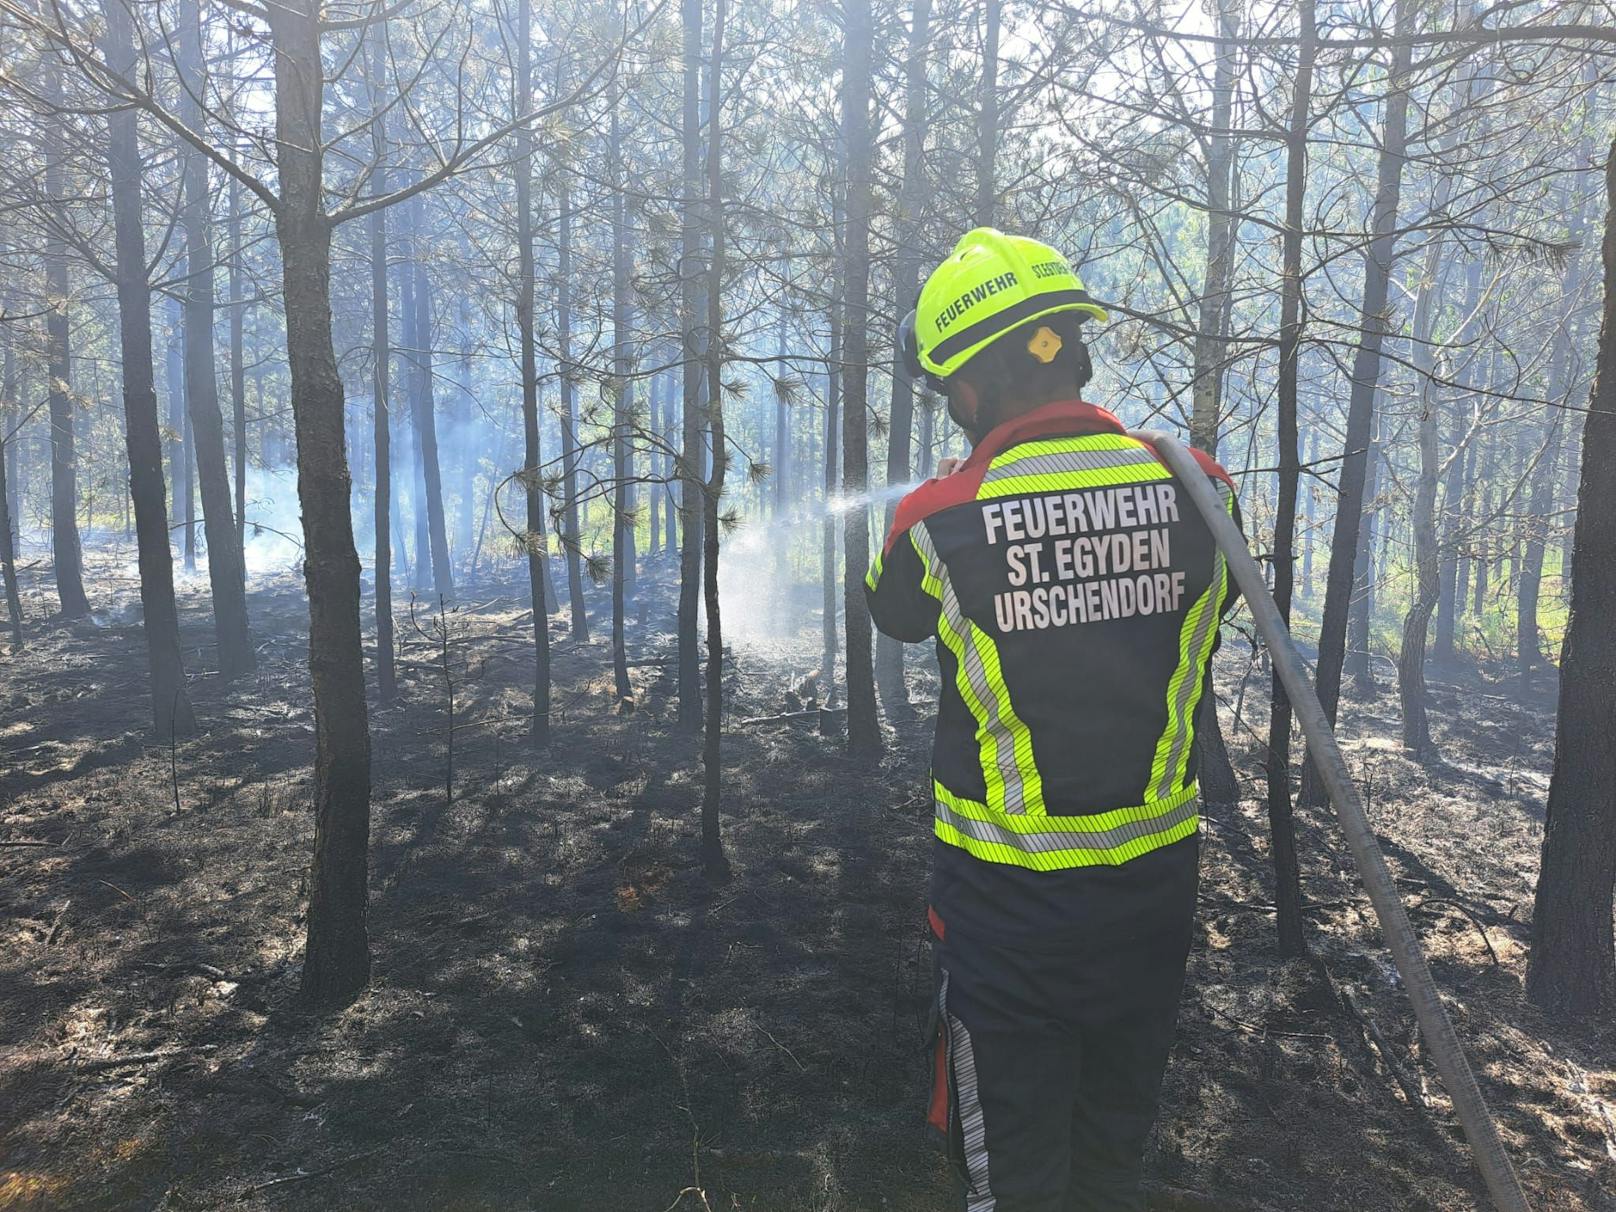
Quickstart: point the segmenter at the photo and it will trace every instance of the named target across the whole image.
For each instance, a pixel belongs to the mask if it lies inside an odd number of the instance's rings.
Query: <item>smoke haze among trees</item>
[[[1357,0],[1353,2],[581,0],[0,0],[0,703],[0,905],[45,927],[23,938],[0,986],[20,1007],[16,1054],[78,1031],[88,993],[40,993],[59,938],[113,931],[145,894],[110,869],[32,853],[32,844],[179,851],[231,820],[206,854],[279,871],[285,899],[236,919],[231,964],[186,946],[131,963],[217,965],[263,1001],[336,1021],[394,990],[422,926],[409,881],[448,854],[440,894],[457,921],[508,888],[559,890],[537,919],[668,912],[667,967],[643,977],[668,1105],[687,1109],[648,1188],[585,1166],[562,1206],[613,1206],[612,1190],[773,1207],[930,1207],[920,1160],[848,1159],[813,1133],[774,1141],[730,1099],[721,1138],[694,1109],[713,1060],[667,991],[720,963],[723,905],[792,918],[775,878],[865,895],[880,973],[824,979],[898,984],[863,1031],[906,1017],[928,807],[917,808],[938,678],[932,654],[873,636],[861,583],[902,495],[969,447],[939,398],[895,365],[892,333],[928,272],[977,224],[1035,236],[1065,250],[1112,321],[1084,327],[1097,373],[1084,394],[1135,428],[1171,431],[1218,457],[1237,479],[1247,533],[1343,737],[1404,885],[1478,954],[1445,955],[1438,978],[1483,1000],[1476,1035],[1533,1039],[1531,1062],[1484,1044],[1518,1166],[1544,1207],[1607,1208],[1616,1159],[1616,1086],[1607,1016],[1615,1006],[1616,681],[1610,187],[1616,11],[1609,3]],[[1233,617],[1203,719],[1209,896],[1229,913],[1208,935],[1208,965],[1242,939],[1241,999],[1216,1007],[1247,1047],[1261,981],[1320,969],[1379,997],[1363,1031],[1332,994],[1333,1020],[1275,1017],[1276,1038],[1341,1035],[1390,1132],[1442,1113],[1407,1094],[1423,1063],[1392,986],[1374,984],[1375,935],[1342,906],[1357,895],[1289,706],[1246,617]],[[0,1206],[129,1207],[80,1161],[67,1188],[27,1187],[56,1154],[4,1059],[18,1101],[19,1168],[0,1172]],[[1465,1159],[1414,1142],[1353,1206],[1395,1208],[1408,1175],[1440,1175],[1431,1207],[1465,1207]],[[544,1058],[570,986],[566,959],[545,960],[544,992],[498,1010]],[[1174,1187],[1204,1187],[1248,1143],[1196,1144],[1182,1122],[1153,1171]],[[856,1134],[858,1102],[910,1099],[901,1043],[870,1058],[836,1131]],[[455,815],[480,813],[556,864],[474,882],[499,848]],[[1592,1126],[1563,1132],[1512,1099],[1509,1082],[1546,1090]],[[761,1044],[790,1080],[837,1063],[796,1037]],[[773,1200],[732,1155],[759,1150],[802,1201]],[[170,911],[180,939],[205,896],[189,885]],[[1315,1168],[1287,1196],[1317,1203],[1333,1180]],[[237,1159],[232,1191],[284,1178]],[[813,1122],[832,1094],[802,1091],[793,1122]],[[812,851],[780,812],[839,839]],[[724,1012],[744,1018],[775,996],[741,992]],[[811,1155],[835,1196],[807,1203]],[[1316,1056],[1284,1080],[1328,1082]],[[362,1154],[324,1141],[314,1167]]]

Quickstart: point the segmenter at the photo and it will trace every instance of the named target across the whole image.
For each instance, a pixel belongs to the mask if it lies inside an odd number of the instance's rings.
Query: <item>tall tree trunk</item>
[[[1450,666],[1456,657],[1455,644],[1459,545],[1462,541],[1464,521],[1463,500],[1466,457],[1466,422],[1462,401],[1455,399],[1449,408],[1453,452],[1443,479],[1442,532],[1439,543],[1439,590],[1434,620],[1435,632],[1432,649],[1432,660]]]
[[[560,421],[563,473],[562,547],[567,570],[571,637],[575,643],[588,642],[589,630],[583,582],[579,510],[577,501],[578,425],[575,368],[571,360],[572,304],[571,265],[573,212],[570,177],[564,162],[558,157],[556,164],[558,199],[557,318],[558,368],[562,398],[562,411]]]
[[[150,284],[147,276],[139,137],[135,110],[121,107],[108,114],[108,165],[112,197],[126,445],[137,534],[143,629],[147,648],[154,733],[163,738],[194,733],[196,724],[183,669],[173,582],[152,347]],[[136,65],[131,16],[120,0],[105,0],[102,7],[107,22],[106,51],[112,69],[131,77]],[[9,342],[6,351],[4,398],[10,399],[11,373]]]
[[[843,379],[843,333],[842,312],[844,263],[838,255],[830,306],[830,340],[826,414],[824,434],[824,497],[827,511],[822,524],[822,662],[826,704],[833,704],[837,698],[836,665],[839,648],[836,596],[837,578],[837,527],[834,513],[830,511],[837,490],[838,476],[838,440]],[[833,227],[839,231],[842,227],[840,206],[833,201]]]
[[[473,548],[473,534],[478,503],[477,482],[479,466],[478,444],[471,440],[477,414],[472,371],[472,322],[469,291],[462,288],[457,297],[457,323],[459,342],[456,376],[457,400],[453,411],[453,449],[460,486],[455,532],[452,552],[455,562],[468,568]],[[463,236],[461,250],[465,262],[470,264],[472,253]],[[547,603],[554,600],[547,579],[546,588]],[[547,557],[542,566],[548,571],[549,562]]]
[[[1607,213],[1603,241],[1604,302],[1595,379],[1585,426],[1574,538],[1576,574],[1572,588],[1569,623],[1563,647],[1555,755],[1539,876],[1534,901],[1532,948],[1525,986],[1531,1000],[1550,1011],[1595,1014],[1616,1009],[1616,944],[1613,940],[1613,899],[1616,895],[1616,744],[1616,633],[1609,624],[1610,603],[1616,600],[1616,145],[1613,141],[1606,166]]]
[[[993,226],[996,221],[997,199],[995,163],[998,146],[999,111],[998,82],[998,66],[1002,0],[983,0],[983,56],[978,99],[977,154],[976,177],[977,192],[974,215],[976,226]]]
[[[395,632],[392,608],[392,543],[391,522],[393,511],[390,387],[391,365],[388,286],[388,242],[385,210],[379,209],[369,216],[373,361],[373,405],[374,478],[373,507],[374,550],[373,567],[376,625],[376,658],[378,702],[389,703],[397,694]],[[378,23],[366,32],[369,39],[366,80],[368,102],[376,116],[371,127],[375,193],[384,194],[388,188],[387,129],[382,86],[385,70],[385,23]]]
[[[661,375],[653,375],[647,385],[648,406],[647,427],[654,446],[648,458],[647,474],[649,478],[646,496],[648,515],[648,529],[647,558],[652,561],[661,553],[661,522],[660,495],[655,480],[660,474],[660,459],[654,448],[655,437],[662,432],[662,408],[663,380]]]
[[[242,552],[235,519],[218,392],[213,334],[215,310],[215,251],[213,247],[208,162],[201,150],[185,151],[183,222],[188,269],[184,306],[184,364],[186,408],[194,443],[208,553],[208,570],[221,675],[228,681],[256,668],[256,654],[249,631]],[[199,0],[185,0],[179,16],[178,63],[181,78],[179,116],[193,131],[205,128],[202,100],[206,86]]]
[[[9,413],[17,407],[17,383],[12,334],[7,326],[0,326],[0,406],[0,576],[3,582],[14,653],[22,647],[23,641],[21,604],[16,571],[16,540],[15,453],[20,427],[8,431]],[[164,553],[168,552],[165,520],[163,537]]]
[[[1413,348],[1412,361],[1418,378],[1419,406],[1417,433],[1419,464],[1410,520],[1414,547],[1415,592],[1404,620],[1398,662],[1398,678],[1404,748],[1418,761],[1434,758],[1427,711],[1425,664],[1430,621],[1439,595],[1440,578],[1436,515],[1440,473],[1440,400],[1434,378],[1437,372],[1434,339],[1446,274],[1441,259],[1443,243],[1436,239],[1427,250],[1411,327]],[[1431,213],[1442,214],[1449,196],[1450,180],[1444,177],[1437,185]]]
[[[234,516],[236,524],[236,548],[241,552],[243,569],[245,575],[246,476],[247,444],[244,339],[244,300],[242,290],[242,241],[241,188],[239,182],[231,177],[228,187],[228,236],[230,249],[228,275],[230,302],[229,327],[229,359],[233,428],[234,479]]]
[[[680,525],[681,529],[680,586],[677,624],[678,726],[691,732],[701,729],[702,712],[697,632],[704,527],[703,432],[700,401],[703,361],[698,323],[700,238],[697,219],[701,196],[701,127],[699,97],[702,11],[701,0],[681,0],[683,68],[682,129],[683,177],[681,255],[681,316],[683,367]]]
[[[1316,36],[1314,0],[1300,0],[1298,11],[1300,41],[1287,142],[1286,190],[1278,386],[1278,493],[1273,554],[1274,598],[1282,618],[1289,622],[1294,574],[1294,534],[1299,473],[1297,421],[1298,368],[1302,329],[1301,245],[1306,189],[1307,145]],[[1267,769],[1269,814],[1275,874],[1279,944],[1282,955],[1305,954],[1290,783],[1291,704],[1277,670],[1273,676]]]
[[[1376,191],[1371,214],[1371,239],[1364,252],[1364,284],[1360,313],[1363,332],[1353,360],[1346,427],[1323,608],[1315,678],[1317,692],[1331,726],[1336,723],[1342,675],[1348,643],[1348,616],[1354,593],[1355,572],[1360,562],[1360,541],[1382,350],[1391,326],[1389,289],[1394,260],[1402,175],[1406,154],[1409,73],[1413,44],[1401,40],[1394,46],[1388,78],[1378,161]],[[1311,757],[1305,764],[1299,801],[1312,806],[1324,805],[1328,798]],[[1397,0],[1394,21],[1394,35],[1402,40],[1411,28],[1414,0]]]
[[[906,56],[906,82],[903,177],[897,204],[898,249],[893,272],[894,311],[904,314],[917,294],[921,267],[922,235],[919,223],[927,191],[925,144],[927,129],[927,56],[930,38],[931,0],[913,0]],[[887,485],[904,484],[910,479],[915,385],[903,368],[902,359],[895,354],[892,369],[886,472]],[[906,716],[910,710],[904,675],[904,645],[884,632],[876,636],[876,675],[882,703],[889,716]],[[894,499],[887,504],[884,529],[890,529],[897,503]]]
[[[516,190],[518,265],[517,319],[519,328],[524,444],[525,545],[533,620],[535,664],[532,729],[533,743],[543,746],[549,739],[552,686],[548,625],[549,609],[544,576],[547,549],[543,521],[543,493],[539,472],[541,461],[535,321],[535,270],[533,253],[531,183],[533,163],[533,138],[530,126],[523,124],[516,132]],[[517,19],[517,75],[514,111],[528,113],[532,104],[531,55],[532,0],[519,0]]]
[[[854,503],[844,511],[844,609],[849,755],[857,762],[872,763],[882,750],[872,663],[872,624],[864,593],[864,575],[869,563],[869,506],[861,500],[868,492],[868,347],[870,258],[871,169],[874,150],[869,111],[871,100],[871,45],[875,37],[869,0],[848,0],[844,7],[844,59],[841,110],[843,141],[846,152],[845,316],[844,335],[843,490]],[[988,0],[996,21],[998,0]]]
[[[632,562],[629,516],[629,429],[633,403],[632,371],[629,328],[630,250],[627,226],[620,115],[621,97],[619,77],[614,73],[609,84],[609,139],[608,154],[612,192],[612,283],[613,363],[611,452],[613,465],[612,506],[612,622],[611,643],[615,688],[619,701],[630,699],[632,690],[628,675],[625,629],[625,600],[628,569]]]
[[[196,470],[194,430],[187,406],[180,418],[182,437],[181,448],[183,464],[184,530],[185,539],[184,562],[187,573],[195,573],[197,565],[196,520],[195,510],[196,498]],[[175,299],[174,331],[182,333],[175,349],[177,375],[183,385],[186,341],[183,335],[183,304]],[[187,394],[182,388],[178,398],[188,406]]]
[[[664,549],[671,554],[678,550],[677,511],[675,490],[678,474],[677,461],[671,453],[664,453],[662,460],[664,519]],[[677,376],[663,376],[665,381],[664,396],[664,418],[661,432],[670,451],[676,448],[679,426],[675,402],[679,386]]]
[[[164,352],[169,436],[166,447],[172,498],[172,512],[183,532],[182,545],[185,572],[192,573],[195,569],[195,552],[190,473],[191,465],[184,397],[183,368],[183,309],[179,298],[170,296],[168,307],[167,337]],[[182,254],[179,264],[179,275],[184,276],[185,262]]]
[[[51,507],[54,575],[63,619],[79,618],[90,613],[83,582],[82,559],[76,516],[77,490],[77,463],[74,406],[71,393],[68,249],[57,234],[47,231],[44,254],[47,305],[46,332],[51,464]],[[53,117],[44,138],[44,194],[51,203],[60,205],[65,198],[63,136]],[[51,50],[44,55],[44,92],[49,105],[62,106],[61,67]]]
[[[1218,30],[1221,40],[1215,52],[1211,128],[1205,142],[1207,158],[1207,266],[1204,287],[1199,303],[1192,383],[1191,443],[1216,458],[1219,435],[1221,387],[1226,346],[1223,319],[1232,263],[1233,217],[1230,208],[1230,179],[1233,163],[1233,139],[1231,129],[1236,63],[1235,39],[1239,36],[1242,0],[1217,0]]]
[[[433,287],[423,252],[424,236],[421,195],[417,195],[408,203],[411,229],[416,343],[415,368],[415,389],[411,394],[417,449],[423,481],[433,591],[440,597],[453,597],[454,585],[448,545],[440,460],[436,426]]]
[[[725,221],[722,190],[721,109],[726,0],[715,0],[713,47],[709,70],[707,171],[708,177],[707,214],[711,252],[707,289],[707,395],[712,437],[712,470],[704,492],[703,558],[707,637],[705,732],[703,745],[704,789],[702,808],[702,859],[708,879],[726,879],[730,866],[723,850],[720,823],[722,784],[721,745],[723,718],[723,649],[719,592],[720,527],[719,512],[728,460],[724,426],[722,373],[724,356],[722,293],[725,253]]]
[[[1233,236],[1230,181],[1233,165],[1232,113],[1236,61],[1234,40],[1238,35],[1243,0],[1218,0],[1220,45],[1215,55],[1212,128],[1207,140],[1208,184],[1208,255],[1206,279],[1200,303],[1192,387],[1191,443],[1216,458],[1219,435]],[[1202,798],[1209,809],[1229,809],[1239,801],[1240,790],[1225,743],[1209,670],[1208,683],[1197,708],[1201,755],[1199,780]]]
[[[1558,405],[1569,402],[1573,377],[1573,314],[1581,294],[1582,262],[1580,254],[1589,220],[1586,196],[1573,214],[1567,241],[1571,248],[1561,279],[1559,296],[1566,309],[1555,329],[1552,341],[1548,396],[1553,405],[1543,417],[1546,434],[1543,450],[1531,478],[1530,496],[1523,524],[1527,534],[1521,569],[1517,582],[1517,668],[1523,691],[1529,689],[1534,672],[1544,663],[1538,618],[1545,557],[1559,476],[1559,465],[1567,427],[1565,410]],[[1565,211],[1571,210],[1568,191],[1561,191]],[[1585,136],[1583,162],[1593,158]]]
[[[370,750],[359,615],[360,573],[350,516],[350,478],[345,454],[344,395],[331,334],[330,283],[331,224],[323,205],[321,7],[318,0],[284,0],[268,10],[274,59],[279,195],[275,226],[281,254],[292,404],[297,436],[298,483],[305,545],[304,571],[310,611],[310,666],[318,744],[314,772],[316,836],[309,882],[308,927],[302,979],[303,994],[318,1005],[349,1001],[369,980],[367,910]]]
[[[1371,626],[1374,610],[1377,569],[1375,559],[1378,537],[1383,530],[1389,529],[1389,520],[1382,520],[1378,503],[1381,454],[1379,443],[1380,420],[1374,419],[1373,431],[1364,454],[1364,505],[1360,512],[1361,533],[1353,563],[1351,596],[1348,604],[1343,663],[1343,675],[1347,686],[1359,697],[1370,697],[1376,688],[1371,661]]]

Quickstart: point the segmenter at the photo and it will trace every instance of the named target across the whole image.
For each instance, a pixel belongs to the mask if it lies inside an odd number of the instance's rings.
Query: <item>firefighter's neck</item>
[[[1079,397],[1077,391],[1071,388],[1063,390],[1055,389],[1044,392],[1004,394],[993,392],[979,393],[973,388],[970,393],[974,398],[974,405],[969,412],[969,420],[962,421],[962,427],[970,434],[973,447],[978,444],[1000,425],[1019,418],[1049,404],[1070,401]]]

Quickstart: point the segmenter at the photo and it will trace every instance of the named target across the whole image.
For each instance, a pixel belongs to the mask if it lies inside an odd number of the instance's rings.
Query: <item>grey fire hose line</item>
[[[1152,446],[1183,485],[1208,524],[1265,640],[1307,742],[1308,751],[1329,793],[1431,1055],[1454,1104],[1477,1165],[1499,1212],[1531,1212],[1485,1101],[1441,1002],[1432,976],[1325,713],[1260,570],[1207,475],[1188,450],[1173,437],[1152,431],[1131,434]]]

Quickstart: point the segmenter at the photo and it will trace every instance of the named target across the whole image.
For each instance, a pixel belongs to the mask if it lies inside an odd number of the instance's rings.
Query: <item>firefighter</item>
[[[905,497],[865,585],[876,626],[906,643],[935,639],[942,683],[931,769],[935,837],[929,913],[936,979],[930,1125],[941,1134],[964,1185],[967,1212],[1135,1212],[1144,1208],[1140,1172],[1181,995],[1198,883],[1197,706],[1210,693],[1208,670],[1234,590],[1224,561],[1190,499],[1149,446],[1131,437],[1112,413],[1078,398],[1092,371],[1080,325],[1108,319],[1062,254],[1037,240],[976,228],[927,280],[897,339],[909,373],[946,397],[951,418],[971,437],[972,453]],[[1203,468],[1238,521],[1233,483],[1221,466],[1201,455]]]

